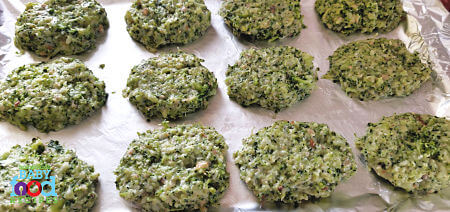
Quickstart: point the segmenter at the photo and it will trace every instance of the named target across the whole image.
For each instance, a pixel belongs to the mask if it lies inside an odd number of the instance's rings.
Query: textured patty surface
[[[340,47],[329,58],[330,64],[330,68],[328,72],[323,78],[333,80],[333,82],[339,83],[348,96],[362,100],[375,100],[386,97],[401,97],[410,95],[415,90],[419,88],[423,83],[429,79],[432,71],[429,64],[422,63],[417,52],[411,53],[406,49],[405,45],[401,40],[381,38],[355,41]]]
[[[317,79],[317,73],[318,69],[314,68],[312,56],[293,47],[285,46],[280,47],[273,47],[261,49],[254,49],[244,50],[241,54],[240,58],[233,66],[229,66],[226,75],[226,83],[228,87],[228,93],[229,97],[244,106],[257,105],[277,112],[294,104],[310,95],[315,86]]]
[[[97,39],[107,28],[109,24],[107,19],[107,15],[104,8],[94,0],[48,0],[43,3],[28,3],[24,12],[17,18],[15,33],[15,43],[17,47],[29,50],[40,56],[51,57],[58,55],[72,55],[82,53],[95,47]]]
[[[363,0],[365,1],[357,0],[316,0],[315,5],[315,9],[324,25],[331,30],[347,35],[358,32],[366,33],[383,32],[388,32],[394,30],[400,23],[406,14],[403,10],[401,0]]]
[[[44,143],[39,139],[34,139],[31,143],[24,146],[17,145],[13,147],[7,152],[0,155],[0,211],[14,212],[25,211],[63,211],[88,212],[94,205],[97,198],[96,187],[98,180],[99,174],[94,172],[94,168],[82,160],[78,158],[74,151],[63,148],[58,141],[52,141]],[[15,205],[10,202],[10,195],[12,188],[10,183],[14,176],[19,176],[20,167],[32,167],[35,166],[47,166],[51,169],[49,176],[55,176],[55,191],[57,195],[57,201],[50,203],[43,202],[19,203],[17,199]],[[32,193],[36,193],[38,188],[34,183],[31,187]],[[44,179],[33,179],[41,183],[52,180],[43,178]],[[19,182],[29,183],[32,179],[16,180]],[[44,187],[45,192],[50,192],[50,188]],[[27,193],[26,198],[32,198]],[[38,199],[44,196],[37,196]]]
[[[164,126],[164,128],[139,134],[139,138],[133,141],[129,146],[118,167],[115,171],[116,177],[116,185],[121,197],[138,205],[143,209],[149,211],[201,210],[217,205],[219,200],[228,186],[229,175],[226,169],[226,152],[228,147],[221,135],[212,128],[199,125],[180,125],[173,127]]]
[[[175,119],[183,117],[187,114],[206,108],[210,97],[216,95],[217,84],[217,80],[212,72],[200,64],[204,61],[194,55],[181,52],[164,54],[145,60],[140,64],[133,67],[127,82],[127,87],[123,92],[124,97],[128,97],[131,103],[135,105],[147,119],[154,117],[160,117],[166,119]]]
[[[224,19],[225,23],[231,28],[233,34],[237,36],[257,40],[267,40],[272,41],[287,37],[292,37],[298,35],[305,26],[303,24],[303,17],[301,14],[300,0],[228,0],[223,2],[220,14]]]
[[[204,35],[210,25],[211,19],[211,14],[202,0],[135,0],[126,14],[125,19],[127,26],[127,30],[131,37],[145,46],[149,51],[155,51],[158,47],[171,44],[186,44],[195,40]]]
[[[402,114],[385,117],[378,123],[369,123],[366,135],[358,139],[356,144],[367,161],[368,166],[376,172],[376,174],[387,180],[397,187],[403,188],[407,191],[415,193],[433,193],[449,186],[450,182],[450,121],[443,118],[439,118],[431,115],[421,114],[406,113]]]
[[[13,70],[0,85],[0,119],[6,120],[26,131],[28,125],[32,125],[41,132],[55,131],[60,130],[69,125],[77,124],[91,115],[105,105],[108,95],[105,91],[105,84],[93,75],[92,71],[87,68],[80,60],[65,57],[51,61],[25,65]]]
[[[234,154],[235,163],[240,168],[240,177],[254,194],[261,202],[272,202],[295,203],[312,198],[329,197],[338,183],[352,176],[356,170],[356,166],[350,146],[344,138],[329,129],[327,125],[310,122],[298,122],[278,121],[243,140],[243,147]]]

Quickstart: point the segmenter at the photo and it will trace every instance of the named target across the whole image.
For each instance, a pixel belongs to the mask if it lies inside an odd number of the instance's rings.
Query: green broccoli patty
[[[158,47],[171,44],[186,44],[192,42],[205,34],[210,25],[211,19],[211,14],[202,0],[135,0],[125,16],[125,20],[127,25],[127,30],[132,38],[141,43],[150,51],[155,51]]]
[[[293,47],[285,46],[280,47],[275,47],[260,49],[249,49],[242,52],[239,60],[233,66],[229,66],[226,75],[226,83],[228,87],[228,93],[229,97],[244,106],[249,106],[255,104],[260,106],[277,112],[294,104],[310,95],[315,86],[318,68],[314,68],[313,60],[312,56]]]
[[[139,138],[133,141],[129,146],[118,167],[114,172],[117,177],[116,184],[122,198],[131,201],[147,211],[199,210],[204,211],[209,207],[217,206],[219,201],[229,184],[229,175],[226,169],[226,153],[228,147],[222,135],[212,128],[199,125],[179,125],[171,128],[164,124],[164,128],[150,131],[139,134]]]
[[[48,0],[43,3],[28,3],[24,12],[17,18],[15,33],[15,43],[17,47],[29,50],[40,56],[52,57],[56,55],[72,55],[82,53],[95,47],[97,38],[106,30],[109,24],[107,19],[107,15],[104,8],[94,0]]]
[[[393,39],[380,38],[355,41],[340,47],[329,57],[330,65],[330,70],[321,78],[333,80],[333,82],[339,83],[348,96],[362,100],[376,100],[387,97],[401,97],[410,95],[415,90],[419,88],[423,83],[429,79],[432,71],[429,64],[423,64],[420,59],[418,52],[410,53],[406,48],[404,43],[401,40]]]
[[[234,153],[235,162],[240,170],[240,177],[261,202],[280,202],[292,204],[312,198],[329,197],[338,183],[351,177],[356,170],[356,164],[350,146],[343,137],[330,130],[327,125],[310,122],[278,121],[243,140],[243,147],[238,151]]]
[[[365,33],[382,32],[389,32],[395,29],[406,15],[402,8],[402,2],[399,0],[363,0],[365,1],[357,0],[316,0],[315,5],[315,9],[319,16],[322,23],[328,28],[334,31],[347,35],[359,32]]]
[[[92,71],[87,68],[79,59],[63,58],[51,61],[25,65],[13,70],[7,77],[5,81],[0,84],[0,119],[4,119],[23,130],[27,130],[27,125],[32,125],[41,132],[58,131],[69,125],[77,124],[91,115],[105,105],[108,95],[105,91],[105,84],[93,75]]]
[[[231,28],[232,32],[235,36],[253,39],[254,40],[267,40],[272,41],[287,37],[292,37],[298,35],[305,26],[303,24],[303,17],[301,14],[300,0],[228,0],[223,2],[220,14],[224,19],[225,23]]]
[[[208,99],[216,94],[217,84],[217,80],[212,72],[200,64],[204,61],[194,55],[181,52],[176,53],[167,53],[144,61],[140,64],[133,67],[127,82],[127,87],[123,92],[124,97],[128,97],[131,103],[135,105],[148,120],[153,117],[161,117],[165,119],[177,119],[207,107],[208,103]]]
[[[356,144],[367,161],[368,166],[375,171],[377,175],[387,180],[395,186],[402,188],[409,192],[418,193],[433,193],[450,186],[450,121],[443,118],[439,118],[435,116],[423,114],[405,113],[399,115],[395,115],[388,117],[384,117],[379,123],[369,123],[366,135],[358,139]]]
[[[0,210],[8,212],[39,211],[64,211],[87,212],[93,207],[97,198],[96,187],[98,180],[99,174],[94,172],[94,168],[78,158],[74,151],[63,148],[58,141],[51,141],[47,143],[43,143],[40,139],[35,138],[31,143],[24,146],[16,145],[9,151],[0,155]],[[18,203],[19,200],[15,200],[15,204],[11,203],[10,194],[13,188],[10,183],[14,176],[19,176],[20,167],[32,167],[34,166],[49,166],[51,170],[49,176],[55,176],[55,191],[57,200],[51,203],[30,201],[30,203]],[[46,179],[43,173],[43,178],[35,180],[41,183],[44,181],[51,181],[51,179]],[[37,187],[34,183],[31,189],[33,194],[37,192]],[[17,182],[22,182],[29,183],[31,179],[17,180]],[[44,187],[45,192],[50,192],[50,188]],[[27,193],[26,198],[32,198]],[[28,175],[30,170],[26,170]],[[37,198],[43,197],[39,195]]]

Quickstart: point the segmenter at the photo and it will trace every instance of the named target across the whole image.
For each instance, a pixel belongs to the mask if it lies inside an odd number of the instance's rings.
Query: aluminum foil
[[[228,157],[228,170],[231,175],[230,186],[221,201],[221,209],[241,211],[250,210],[261,210],[261,206],[239,178],[239,172],[232,159],[232,153],[240,148],[242,139],[261,128],[270,125],[277,120],[311,121],[328,124],[331,129],[344,136],[353,148],[355,156],[359,159],[359,154],[354,145],[355,137],[364,135],[368,122],[377,122],[384,116],[406,112],[427,113],[450,118],[450,15],[438,0],[404,0],[404,8],[409,14],[406,21],[394,31],[386,34],[342,36],[324,28],[314,10],[314,0],[303,0],[301,4],[307,27],[299,36],[272,43],[259,42],[253,43],[237,39],[225,25],[218,13],[221,4],[221,0],[205,0],[206,4],[212,13],[212,25],[205,36],[193,43],[185,46],[163,48],[158,53],[180,49],[194,54],[206,60],[203,64],[215,74],[219,83],[218,94],[212,98],[208,108],[170,124],[191,123],[197,122],[215,127],[226,139],[229,146]],[[314,56],[314,63],[320,68],[319,77],[328,71],[328,56],[341,45],[356,40],[370,37],[399,38],[405,42],[410,50],[420,51],[424,60],[430,60],[433,64],[435,72],[432,79],[411,95],[404,98],[391,98],[378,101],[363,102],[347,97],[338,85],[328,80],[319,79],[316,90],[307,99],[277,114],[258,107],[244,108],[229,99],[226,93],[225,74],[228,65],[234,64],[242,50],[253,47],[262,47],[278,45],[288,45],[296,47]],[[75,58],[83,60],[96,76],[105,81],[107,91],[110,95],[106,107],[92,117],[75,126],[47,134],[40,133],[32,128],[27,131],[22,131],[7,122],[0,122],[0,152],[4,152],[16,144],[23,145],[30,142],[33,137],[39,137],[45,140],[60,140],[63,145],[76,151],[79,157],[95,167],[100,174],[99,196],[94,211],[131,211],[136,210],[131,204],[120,198],[114,184],[115,178],[113,171],[117,166],[129,143],[137,136],[136,132],[158,128],[161,121],[156,119],[148,122],[122,95],[130,69],[144,59],[155,56],[130,38],[126,30],[124,15],[131,4],[129,0],[102,0],[101,2],[107,10],[110,26],[105,36],[99,40],[97,48]],[[331,197],[319,200],[303,202],[296,210],[306,211],[450,211],[450,189],[427,196],[414,196],[392,186],[369,171],[362,161],[358,159],[358,171],[351,179],[340,184]],[[0,0],[0,17],[0,52],[0,78],[19,65],[47,60],[26,52],[21,52],[12,44],[15,20],[28,0]],[[104,69],[99,68],[100,63],[106,65]]]

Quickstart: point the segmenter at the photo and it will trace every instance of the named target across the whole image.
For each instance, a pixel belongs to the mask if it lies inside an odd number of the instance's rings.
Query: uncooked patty
[[[88,212],[94,205],[97,199],[96,186],[98,182],[99,174],[95,172],[93,167],[77,157],[73,150],[68,150],[61,146],[58,141],[52,141],[44,143],[39,139],[34,138],[31,143],[23,146],[17,145],[13,147],[7,152],[3,153],[0,157],[0,211],[71,211]],[[19,176],[19,171],[21,167],[32,167],[35,166],[49,166],[50,173],[49,176],[55,176],[55,189],[57,201],[50,203],[45,202],[37,204],[35,202],[27,203],[18,203],[19,200],[15,200],[16,204],[12,204],[10,195],[12,188],[10,183],[14,176]],[[46,179],[44,174],[42,179],[33,179],[41,183],[44,181],[51,181],[51,179]],[[37,187],[34,183],[31,189],[34,194],[37,191]],[[23,181],[28,184],[32,179],[18,180],[18,182]],[[33,197],[39,199],[39,198],[50,199],[51,197],[45,197],[41,196]],[[50,192],[50,188],[44,187],[45,192]],[[32,197],[26,194],[26,197],[30,198]],[[46,169],[36,168],[42,170],[48,170]],[[29,169],[25,170],[29,173]]]
[[[423,83],[429,79],[432,71],[429,64],[422,63],[418,52],[411,53],[406,49],[405,45],[401,40],[393,39],[380,38],[355,41],[340,47],[329,57],[330,65],[330,70],[322,78],[333,80],[333,82],[339,83],[348,96],[362,100],[376,100],[387,97],[402,97],[410,95],[413,91],[419,88]]]
[[[257,105],[277,112],[298,102],[310,95],[315,86],[317,79],[317,70],[314,66],[312,56],[293,47],[285,46],[281,47],[273,47],[261,49],[254,49],[244,50],[241,54],[240,59],[233,65],[228,67],[226,74],[226,83],[228,87],[228,93],[229,97],[244,106]]]
[[[235,162],[240,170],[240,177],[258,199],[262,202],[279,202],[293,204],[312,198],[329,197],[338,183],[351,177],[357,169],[350,146],[344,138],[329,129],[327,125],[310,122],[278,121],[243,140],[243,147],[234,154]]]
[[[220,14],[224,19],[225,23],[230,27],[232,32],[235,36],[253,39],[254,40],[267,40],[272,41],[288,37],[292,37],[298,35],[305,26],[303,24],[303,17],[301,14],[300,0],[228,0],[223,2]]]
[[[195,40],[204,35],[210,25],[211,19],[211,14],[202,0],[135,0],[126,14],[125,19],[127,26],[127,30],[131,37],[145,46],[149,51],[156,51],[157,47],[173,44],[186,44]]]
[[[94,0],[48,0],[43,3],[28,3],[24,12],[17,18],[15,33],[15,44],[20,48],[29,50],[40,56],[51,57],[58,55],[72,55],[82,53],[95,47],[97,39],[108,27],[107,15],[104,8],[100,4]]]
[[[204,61],[194,55],[181,52],[176,53],[169,53],[165,54],[145,60],[138,65],[132,68],[127,84],[127,88],[123,92],[124,97],[128,97],[131,103],[135,105],[149,121],[153,117],[160,117],[166,119],[177,119],[207,107],[209,98],[216,94],[217,85],[217,81],[213,73],[200,64]]]
[[[129,146],[118,167],[115,171],[117,188],[121,197],[136,204],[146,211],[204,210],[217,205],[219,200],[229,184],[229,175],[226,169],[226,152],[228,147],[223,137],[212,128],[199,125],[179,125],[171,128],[164,123],[163,129],[154,130],[139,134],[139,138],[134,140]]]
[[[376,174],[392,183],[394,186],[402,188],[409,192],[426,194],[440,191],[450,185],[450,133],[450,121],[446,119],[424,114],[406,113],[402,114],[385,117],[378,123],[369,123],[366,135],[358,139],[356,144],[367,161],[368,166],[376,172]]]
[[[26,131],[28,125],[32,125],[41,132],[55,131],[60,130],[69,125],[77,124],[91,115],[105,105],[108,95],[105,91],[105,84],[93,75],[92,71],[87,68],[80,60],[65,57],[51,61],[25,65],[13,70],[0,85],[0,119],[6,120]]]
[[[357,0],[316,0],[315,5],[315,9],[324,25],[331,30],[347,35],[358,32],[366,33],[383,32],[389,32],[395,29],[406,15],[402,8],[402,2],[399,0],[363,0],[365,1]]]

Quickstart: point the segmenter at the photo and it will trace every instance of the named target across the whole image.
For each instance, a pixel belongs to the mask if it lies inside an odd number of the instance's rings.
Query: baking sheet
[[[393,32],[380,35],[355,35],[348,37],[341,36],[323,27],[314,11],[314,0],[303,0],[301,4],[306,27],[299,36],[272,43],[259,42],[253,43],[237,39],[227,28],[218,13],[221,4],[221,0],[205,0],[207,6],[212,13],[212,25],[205,36],[193,43],[185,46],[164,48],[157,53],[172,51],[179,49],[195,54],[206,61],[202,63],[213,72],[218,79],[219,87],[217,95],[211,99],[209,108],[170,124],[193,123],[197,122],[214,127],[224,136],[229,146],[228,157],[228,170],[231,176],[230,186],[221,201],[221,209],[241,211],[260,208],[252,194],[240,180],[237,167],[233,164],[232,153],[240,148],[242,139],[261,128],[269,125],[278,120],[314,121],[328,124],[331,129],[344,136],[353,148],[356,157],[360,157],[354,146],[355,135],[360,136],[364,134],[368,122],[377,122],[384,116],[406,112],[427,113],[450,118],[450,49],[445,47],[450,47],[450,16],[438,0],[404,0],[404,9],[410,14],[405,22]],[[316,90],[307,99],[277,114],[258,107],[243,108],[228,98],[224,81],[227,67],[237,60],[241,51],[251,47],[263,47],[277,45],[288,45],[296,47],[314,56],[314,62],[320,69],[319,76],[325,74],[329,65],[327,58],[340,45],[354,40],[371,37],[399,38],[404,41],[411,50],[418,49],[424,58],[433,61],[435,72],[432,79],[407,98],[391,98],[373,102],[362,102],[347,97],[338,85],[328,80],[319,79]],[[155,56],[130,38],[126,30],[124,15],[131,4],[129,0],[101,0],[108,14],[110,25],[106,35],[98,41],[97,48],[75,58],[83,60],[96,76],[105,81],[107,91],[110,95],[106,106],[97,114],[78,125],[47,134],[40,133],[32,128],[25,132],[6,122],[0,122],[0,152],[6,151],[14,145],[30,143],[33,137],[39,137],[46,141],[51,139],[60,140],[63,145],[76,151],[79,157],[95,167],[96,171],[100,173],[100,184],[97,191],[99,195],[94,211],[134,211],[133,206],[120,198],[114,184],[115,178],[113,171],[117,166],[129,143],[137,136],[136,132],[158,128],[161,121],[156,119],[148,122],[122,95],[130,69],[144,59]],[[312,202],[304,202],[299,206],[298,211],[418,211],[422,210],[445,211],[450,210],[450,188],[439,193],[422,197],[415,197],[393,187],[370,172],[358,159],[358,172],[349,180],[339,185],[331,197]],[[4,11],[3,15],[4,21],[0,29],[0,78],[16,67],[24,64],[46,60],[29,53],[18,51],[12,43],[15,19],[24,8],[24,3],[29,0],[0,0]],[[106,65],[104,69],[99,68],[100,63]]]

